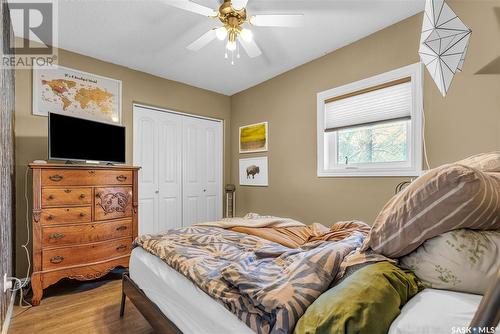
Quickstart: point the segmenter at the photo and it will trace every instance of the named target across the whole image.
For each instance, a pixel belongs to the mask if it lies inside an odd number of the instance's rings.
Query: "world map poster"
[[[60,66],[58,68],[48,69],[39,69],[33,70],[33,114],[38,115],[47,116],[49,112],[56,113],[110,123],[121,123],[121,81],[108,78],[89,73],[71,69]]]

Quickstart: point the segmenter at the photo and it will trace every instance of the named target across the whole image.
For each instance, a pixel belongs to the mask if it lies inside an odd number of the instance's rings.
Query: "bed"
[[[129,276],[142,291],[149,300],[154,303],[165,316],[172,321],[181,333],[204,333],[211,334],[228,333],[253,334],[254,332],[234,315],[200,289],[185,277],[170,267],[160,259],[140,248],[135,248],[131,255]],[[469,325],[480,303],[482,296],[478,295],[433,289],[425,289],[410,300],[403,308],[400,315],[395,319],[390,328],[389,334],[448,333],[452,327],[461,328]]]
[[[494,333],[500,319],[500,269],[498,258],[500,251],[500,151],[495,153],[435,168],[417,179],[384,206],[371,227],[361,221],[338,222],[329,227],[316,224],[308,225],[286,218],[250,214],[244,217],[199,224],[157,235],[144,235],[135,240],[128,272],[123,278],[122,317],[126,296],[133,302],[157,332],[174,333],[263,333],[277,334],[382,333],[399,334],[422,333]]]
[[[174,323],[179,330],[184,333],[205,333],[209,334],[228,333],[253,334],[254,332],[234,315],[200,289],[185,277],[170,267],[159,258],[147,252],[141,248],[136,248],[132,251],[129,269],[129,276],[152,302],[157,305],[163,314]]]

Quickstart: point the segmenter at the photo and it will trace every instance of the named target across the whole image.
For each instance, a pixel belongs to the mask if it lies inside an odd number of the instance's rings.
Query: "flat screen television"
[[[81,161],[93,161],[111,163],[125,163],[125,127],[118,125],[108,124],[64,115],[53,113],[49,113],[48,142],[49,140],[49,159],[54,160]]]

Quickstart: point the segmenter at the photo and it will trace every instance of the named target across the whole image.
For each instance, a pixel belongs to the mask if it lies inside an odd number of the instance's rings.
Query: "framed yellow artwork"
[[[239,127],[239,153],[245,153],[264,152],[268,151],[268,122],[262,122],[258,123]]]

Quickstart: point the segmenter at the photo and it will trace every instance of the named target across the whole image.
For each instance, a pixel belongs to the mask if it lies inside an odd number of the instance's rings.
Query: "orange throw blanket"
[[[233,231],[256,236],[282,245],[291,248],[298,248],[307,243],[315,241],[337,241],[349,237],[352,233],[357,231],[367,236],[371,228],[363,222],[355,221],[346,221],[344,222],[338,222],[334,224],[329,228],[318,223],[314,223],[310,225],[287,227],[254,227],[240,226],[229,228]]]

